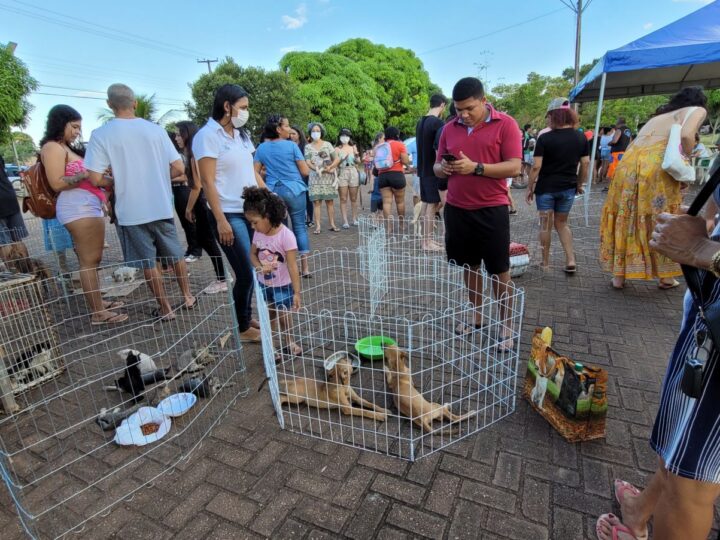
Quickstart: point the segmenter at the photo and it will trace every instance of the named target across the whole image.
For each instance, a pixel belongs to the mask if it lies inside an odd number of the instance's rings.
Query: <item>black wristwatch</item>
[[[479,176],[483,176],[484,174],[484,166],[482,163],[478,163],[475,168],[474,173],[475,175]]]

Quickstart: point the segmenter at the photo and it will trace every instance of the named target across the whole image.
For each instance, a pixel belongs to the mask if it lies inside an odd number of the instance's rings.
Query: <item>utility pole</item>
[[[576,35],[575,52],[574,75],[574,83],[575,87],[579,83],[580,77],[580,59],[582,17],[584,12],[589,6],[593,0],[577,0],[575,4],[571,3],[571,0],[562,0],[560,1],[576,14]]]
[[[208,72],[212,74],[211,63],[215,63],[219,61],[218,60],[217,58],[213,60],[208,59],[198,60],[197,59],[197,63],[206,63],[208,68]]]

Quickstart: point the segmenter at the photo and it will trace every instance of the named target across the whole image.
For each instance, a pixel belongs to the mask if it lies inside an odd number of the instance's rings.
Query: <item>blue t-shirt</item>
[[[295,195],[307,191],[307,186],[303,180],[296,162],[305,159],[296,143],[289,140],[275,140],[261,143],[257,148],[253,161],[262,163],[266,167],[267,175],[265,181],[268,189],[276,192],[276,187],[280,184],[287,188]]]
[[[409,139],[405,142],[407,151],[410,155],[413,167],[417,167],[418,160],[417,157],[417,142],[415,137]]]

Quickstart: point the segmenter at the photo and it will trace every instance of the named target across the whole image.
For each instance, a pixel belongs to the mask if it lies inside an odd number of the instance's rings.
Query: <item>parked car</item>
[[[5,164],[5,172],[15,191],[18,198],[24,198],[27,194],[24,185],[20,176],[21,172],[27,169],[27,167],[20,166],[13,164]]]

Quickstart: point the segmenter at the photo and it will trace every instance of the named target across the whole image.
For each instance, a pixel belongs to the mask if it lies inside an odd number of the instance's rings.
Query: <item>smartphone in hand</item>
[[[447,162],[453,162],[457,160],[457,159],[454,155],[450,154],[443,154],[442,157],[443,160]]]

